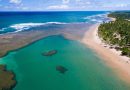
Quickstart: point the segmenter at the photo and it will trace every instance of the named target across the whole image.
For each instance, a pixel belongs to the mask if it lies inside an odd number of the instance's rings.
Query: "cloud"
[[[89,5],[93,3],[90,1],[88,1],[76,0],[76,3],[79,5]]]
[[[128,4],[124,4],[126,3],[122,4],[124,3],[120,4],[114,4],[116,5],[111,4],[107,5],[103,5],[103,7],[112,8],[121,8],[128,7],[130,5]]]
[[[116,5],[116,7],[126,7],[128,5],[126,4],[120,4]]]
[[[118,10],[122,9],[126,10],[124,9],[130,10],[130,0],[0,0],[0,10],[44,10],[42,11],[47,10]],[[36,6],[33,5],[36,4]],[[9,2],[6,2],[7,1]],[[40,2],[37,2],[38,1]],[[46,1],[48,2],[45,2]]]
[[[63,5],[64,4],[67,4],[71,1],[69,0],[62,0]]]
[[[23,7],[20,9],[25,10],[29,10],[29,8],[27,7]]]
[[[19,4],[23,1],[21,0],[10,0],[10,3],[17,4]]]
[[[51,6],[48,6],[47,9],[69,9],[69,6],[67,5],[55,5]]]
[[[82,0],[76,0],[76,2],[80,2]]]

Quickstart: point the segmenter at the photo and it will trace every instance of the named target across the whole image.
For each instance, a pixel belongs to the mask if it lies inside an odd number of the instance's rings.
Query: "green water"
[[[105,66],[102,60],[96,56],[96,54],[89,49],[84,46],[76,41],[72,41],[62,38],[64,37],[58,36],[50,36],[52,37],[48,37],[21,49],[14,52],[10,52],[9,55],[8,55],[0,60],[1,65],[2,64],[6,64],[8,69],[14,71],[16,75],[17,84],[15,88],[12,90],[130,90],[127,86],[114,75],[110,69]],[[49,57],[42,56],[41,53],[49,50],[53,50],[54,49],[59,51],[56,55]],[[60,65],[65,67],[69,70],[64,74],[62,74],[57,71],[56,70],[56,66],[57,66]]]

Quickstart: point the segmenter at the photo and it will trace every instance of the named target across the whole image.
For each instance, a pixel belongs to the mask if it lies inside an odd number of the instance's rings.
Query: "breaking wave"
[[[83,18],[89,22],[97,23],[108,22],[110,21],[110,17],[109,19],[107,16],[108,13],[104,14],[99,14],[85,17]]]
[[[55,22],[48,22],[46,23],[24,23],[11,25],[10,28],[12,28],[16,30],[15,32],[19,32],[25,30],[27,30],[33,27],[43,26],[43,25],[56,24],[65,24],[67,23]]]
[[[0,33],[4,33],[5,31],[5,33],[12,32],[18,32],[30,29],[34,27],[37,27],[47,25],[54,25],[52,24],[58,25],[62,24],[66,24],[68,23],[56,22],[48,22],[44,23],[26,23],[14,24],[8,27],[0,29]]]

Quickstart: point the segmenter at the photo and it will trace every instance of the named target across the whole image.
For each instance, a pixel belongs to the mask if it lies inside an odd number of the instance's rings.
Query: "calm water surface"
[[[61,36],[50,36],[30,45],[16,51],[10,53],[0,61],[1,64],[6,64],[8,69],[13,71],[16,75],[17,84],[15,88],[12,90],[130,90],[127,86],[114,75],[110,69],[106,67],[100,58],[98,58],[96,54],[89,49],[87,48],[83,45],[76,41],[67,40]],[[42,56],[41,52],[42,53],[49,50],[58,50],[58,53],[53,56],[48,57]],[[64,74],[62,74],[57,71],[56,70],[56,66],[58,66],[59,65],[63,66],[69,70]]]

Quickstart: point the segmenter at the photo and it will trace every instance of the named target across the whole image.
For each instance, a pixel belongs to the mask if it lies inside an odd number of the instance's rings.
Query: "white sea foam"
[[[87,19],[96,18],[98,17],[101,18],[107,17],[107,14],[98,14],[96,15],[88,16],[83,19]]]
[[[10,26],[10,28],[17,29],[15,30],[20,31],[28,29],[32,27],[34,27],[39,26],[44,24],[40,23],[22,23],[20,24],[15,24]]]
[[[1,31],[3,31],[8,28],[3,28],[1,29],[0,30]]]
[[[84,19],[91,22],[102,23],[103,21],[107,22],[108,16],[107,18],[107,14],[98,14],[96,15],[95,15],[84,17]]]
[[[46,23],[43,24],[66,24],[68,23],[58,22],[48,22]]]
[[[29,29],[33,27],[43,26],[43,25],[56,24],[66,24],[68,23],[55,22],[48,22],[44,23],[23,23],[11,25],[10,28],[12,28],[16,30],[15,32],[18,32]]]
[[[91,21],[97,21],[97,19],[91,19]]]
[[[58,22],[48,22],[44,23],[22,23],[10,25],[9,27],[4,28],[0,29],[0,31],[4,31],[8,29],[12,29],[14,30],[9,33],[13,32],[11,33],[13,33],[22,31],[27,30],[31,28],[36,27],[47,25],[51,25],[55,24],[59,25],[68,24],[70,23]],[[8,32],[7,31],[7,33],[8,33]]]

